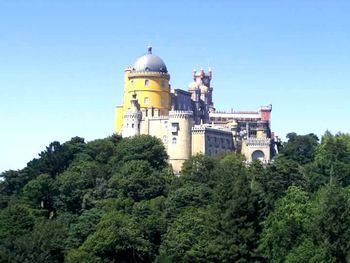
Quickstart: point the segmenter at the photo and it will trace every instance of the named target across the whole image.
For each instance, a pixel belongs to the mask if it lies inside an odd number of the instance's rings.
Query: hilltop
[[[279,153],[271,163],[265,165],[258,161],[247,164],[242,155],[228,154],[212,157],[199,154],[191,157],[184,163],[180,176],[174,176],[172,169],[167,162],[168,157],[161,141],[153,137],[144,135],[123,139],[117,136],[86,142],[83,138],[75,137],[65,143],[53,142],[23,169],[6,171],[0,174],[0,261],[5,262],[321,262],[345,262],[350,260],[350,162],[350,135],[341,133],[334,135],[326,131],[320,142],[315,134],[299,135],[292,133],[287,135],[288,141],[279,145]]]

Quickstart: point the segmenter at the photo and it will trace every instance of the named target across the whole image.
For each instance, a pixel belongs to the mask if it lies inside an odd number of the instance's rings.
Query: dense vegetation
[[[280,144],[280,153],[271,164],[265,165],[258,162],[246,165],[241,155],[231,154],[213,158],[201,155],[194,156],[184,163],[181,177],[175,177],[166,162],[167,156],[160,141],[148,136],[123,139],[115,136],[86,143],[82,138],[76,137],[65,143],[53,142],[23,169],[6,171],[1,174],[0,191],[0,262],[207,262],[350,262],[350,134],[333,135],[326,131],[320,142],[314,134],[303,135],[287,134],[288,142]]]

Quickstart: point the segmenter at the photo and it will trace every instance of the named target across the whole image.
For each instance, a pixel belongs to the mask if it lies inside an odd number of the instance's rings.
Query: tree
[[[163,214],[165,198],[162,196],[160,196],[150,200],[145,200],[135,203],[132,210],[132,215],[136,220],[143,237],[150,243],[150,251],[149,256],[152,263],[159,252],[158,250],[162,240],[162,236],[166,231],[167,227],[167,223],[166,219]]]
[[[319,246],[315,245],[313,241],[311,239],[307,238],[300,244],[300,245],[293,249],[291,251],[287,256],[285,262],[290,263],[319,263],[317,262],[333,263],[337,262],[335,258],[331,255],[330,251],[324,246]]]
[[[109,181],[109,186],[111,190],[115,192],[114,196],[125,197],[129,197],[136,201],[151,199],[158,196],[165,194],[166,190],[167,180],[171,176],[164,171],[157,171],[153,169],[151,165],[148,161],[140,160],[126,161],[119,171],[114,174]]]
[[[57,199],[56,204],[61,210],[74,212],[78,212],[82,209],[83,199],[86,192],[87,194],[88,189],[92,189],[95,185],[96,178],[97,178],[100,172],[99,167],[95,162],[85,155],[79,155],[79,157],[75,159],[71,166],[57,178],[56,182],[57,182],[59,194]]]
[[[85,152],[89,154],[93,159],[101,163],[103,163],[107,164],[111,157],[115,156],[117,152],[117,144],[118,140],[116,141],[113,140],[113,137],[109,137],[104,139],[99,139],[89,142],[86,146]]]
[[[306,192],[302,191],[300,188],[292,186],[287,191],[285,196],[278,201],[274,210],[267,218],[263,224],[263,228],[260,240],[259,249],[267,259],[270,262],[284,262],[289,252],[294,248],[300,245],[303,239],[303,235],[307,230],[305,227],[305,221],[308,220],[307,212],[309,207],[308,204],[309,198]]]
[[[288,133],[286,137],[288,138],[288,142],[284,144],[282,150],[281,148],[280,154],[286,158],[296,161],[300,164],[304,164],[309,163],[313,161],[315,156],[315,151],[318,145],[318,138],[315,134],[311,133],[306,135],[298,135],[295,133]]]
[[[89,235],[94,233],[96,229],[96,227],[100,220],[102,216],[103,212],[102,210],[97,208],[93,208],[93,209],[83,211],[81,215],[77,218],[77,220],[71,223],[69,229],[68,236],[66,240],[66,249],[70,249],[75,248],[79,248]]]
[[[216,230],[213,238],[216,249],[215,253],[219,255],[220,262],[245,262],[260,261],[261,259],[255,250],[257,243],[259,230],[258,213],[258,200],[252,190],[251,180],[248,176],[249,171],[242,161],[242,157],[233,155],[228,155],[220,161],[219,170],[220,175],[215,192],[214,214],[221,215],[215,219],[215,221],[210,223],[214,225]]]
[[[141,160],[149,162],[152,167],[162,169],[167,165],[166,161],[168,157],[163,144],[158,138],[147,135],[140,135],[132,137],[125,138],[118,143],[117,146],[116,159],[115,157],[114,163],[115,171],[119,168],[120,164],[133,160]]]
[[[350,247],[350,197],[349,192],[344,189],[343,188],[331,185],[320,189],[316,194],[311,203],[310,211],[311,215],[311,219],[307,225],[309,236],[313,238],[314,242],[319,246],[325,247],[326,250],[329,251],[330,255],[337,259],[338,262],[347,262],[347,258]]]
[[[205,222],[207,214],[203,209],[193,208],[188,208],[183,211],[175,221],[169,226],[168,230],[164,236],[163,241],[160,248],[160,255],[157,260],[157,262],[189,262],[187,256],[190,252],[193,246],[198,243],[202,236],[206,234],[207,226]]]
[[[11,200],[8,206],[4,209],[0,210],[0,262],[24,262],[19,260],[15,260],[17,256],[18,252],[17,244],[22,242],[23,238],[30,233],[33,229],[35,225],[36,214],[35,210],[31,209],[28,205],[18,200]]]
[[[214,173],[215,161],[214,159],[208,156],[202,154],[198,154],[193,156],[192,156],[187,160],[184,163],[182,168],[180,180],[187,182],[189,181],[192,182],[202,183],[207,185],[211,185],[215,179],[214,177]]]
[[[84,139],[79,137],[74,137],[69,141],[61,145],[57,140],[49,144],[45,151],[43,151],[39,154],[40,158],[38,159],[34,159],[27,164],[27,168],[28,167],[32,176],[33,177],[43,173],[47,173],[53,176],[56,176],[64,171],[69,165],[74,158],[77,153],[82,152],[85,147]]]
[[[115,211],[105,214],[102,218],[96,229],[95,233],[89,236],[80,249],[101,258],[107,259],[112,262],[149,262],[151,251],[151,245],[142,235],[141,231],[136,221],[132,216],[120,213],[120,212]]]
[[[20,171],[10,170],[1,173],[0,176],[1,180],[0,181],[0,193],[3,197],[7,196],[8,197],[14,194],[18,194],[21,188],[25,185],[28,180],[26,174]]]
[[[350,185],[350,135],[344,134],[339,133],[334,136],[330,132],[326,132],[322,139],[321,143],[317,149],[315,159],[315,166],[318,176],[313,178],[314,185],[317,181],[324,185],[326,183],[334,183],[338,184],[342,186],[346,186]],[[321,185],[315,185],[312,187],[316,188]]]
[[[49,212],[54,211],[54,206],[53,201],[57,193],[57,189],[53,179],[52,179],[50,175],[46,174],[42,174],[30,181],[23,187],[23,196],[29,201],[33,203],[36,207],[40,207],[49,211]]]
[[[209,205],[212,200],[212,190],[207,186],[203,184],[197,183],[187,183],[181,187],[171,192],[168,197],[165,203],[165,212],[168,219],[175,218],[179,214],[180,214],[182,210],[188,207],[198,207],[196,208],[204,207],[207,205]]]
[[[10,249],[10,253],[7,255],[9,256],[7,260],[10,262],[30,262],[34,263],[59,262],[63,262],[64,256],[64,248],[66,236],[66,229],[64,225],[60,222],[56,220],[43,220],[36,223],[33,231],[29,232],[23,236],[18,238],[14,240]]]
[[[284,195],[286,190],[291,186],[296,186],[300,187],[304,189],[306,184],[306,177],[301,167],[297,162],[283,158],[275,157],[274,162],[266,166],[265,172],[262,175],[264,176],[256,176],[255,179],[256,187],[259,187],[260,196],[262,197],[265,204],[265,214],[270,212],[273,208],[276,201],[277,200]]]

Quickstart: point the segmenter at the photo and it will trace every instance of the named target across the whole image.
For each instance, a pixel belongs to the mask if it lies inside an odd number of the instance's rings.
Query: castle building
[[[172,89],[169,83],[170,75],[163,60],[152,53],[152,49],[150,46],[146,54],[137,59],[133,67],[126,67],[124,75],[124,88],[123,103],[116,108],[115,132],[125,137],[135,136],[141,134],[147,134],[157,137],[163,142],[169,156],[169,162],[173,167],[174,173],[179,173],[184,161],[194,154],[201,153],[211,156],[234,151],[243,154],[248,162],[257,159],[268,163],[274,155],[274,142],[270,127],[270,114],[272,110],[272,105],[261,107],[258,111],[234,112],[219,112],[215,110],[213,100],[213,88],[211,87],[212,71],[206,72],[202,69],[193,71],[193,81],[189,86],[187,91],[180,89]]]

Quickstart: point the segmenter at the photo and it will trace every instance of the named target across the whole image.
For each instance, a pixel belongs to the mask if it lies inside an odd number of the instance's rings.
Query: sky
[[[213,70],[214,105],[219,110],[256,110],[262,105],[273,104],[271,129],[283,139],[289,131],[301,134],[316,133],[319,137],[328,129],[333,133],[350,131],[350,15],[350,0],[253,0],[249,1],[223,0],[132,1],[84,0],[0,0],[0,172],[11,169],[21,169],[54,141],[64,142],[75,136],[83,137],[88,141],[109,136],[114,130],[115,106],[122,103],[124,68],[133,65],[136,59],[145,53],[148,45],[152,45],[154,53],[163,59],[171,76],[171,87],[185,89],[192,80],[192,69],[209,68]]]

